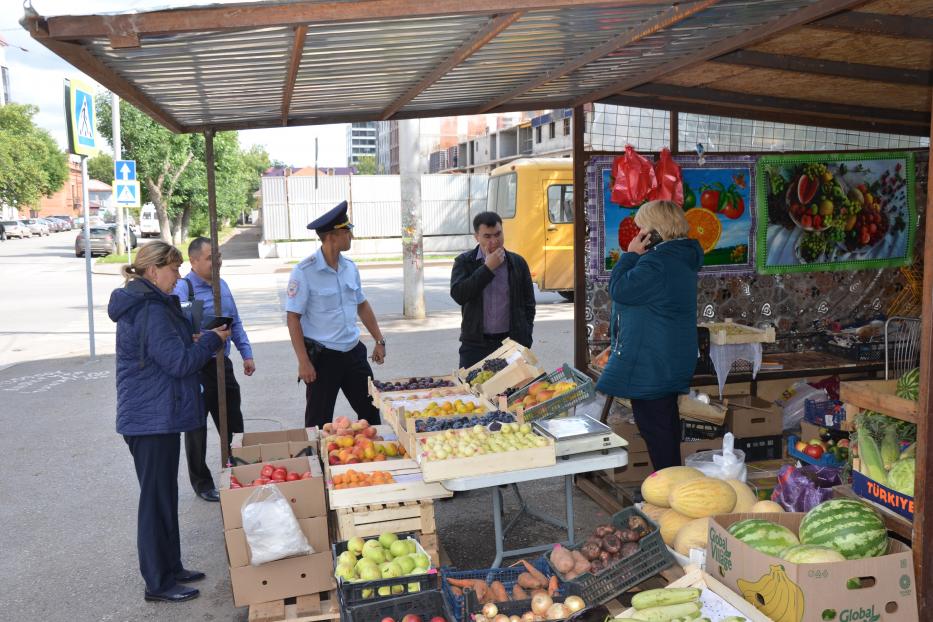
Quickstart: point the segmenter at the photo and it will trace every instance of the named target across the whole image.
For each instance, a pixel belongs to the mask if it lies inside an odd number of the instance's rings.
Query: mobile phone
[[[656,230],[650,230],[649,235],[648,242],[645,247],[646,251],[651,249],[664,240]]]
[[[208,323],[204,328],[207,330],[212,330],[224,326],[230,327],[232,324],[233,318],[224,316],[216,316],[208,322]]]

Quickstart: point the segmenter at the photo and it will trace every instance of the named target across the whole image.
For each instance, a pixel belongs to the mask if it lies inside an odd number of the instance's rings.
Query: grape
[[[412,377],[408,379],[393,381],[384,381],[372,380],[376,390],[388,392],[438,388],[454,386],[452,381],[446,379],[430,377]]]
[[[482,367],[483,370],[488,371],[496,372],[500,371],[506,367],[507,363],[504,359],[500,358],[493,358],[485,361]]]

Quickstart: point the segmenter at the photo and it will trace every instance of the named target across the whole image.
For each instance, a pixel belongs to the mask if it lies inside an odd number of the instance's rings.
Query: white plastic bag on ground
[[[249,497],[241,509],[242,524],[250,552],[250,563],[254,566],[293,556],[310,554],[315,552],[302,531],[289,502],[275,484],[267,484],[256,489]]]
[[[730,433],[726,433],[723,438],[723,450],[701,451],[686,457],[685,466],[696,468],[709,477],[725,480],[736,479],[745,482],[747,475],[747,469],[744,462],[746,456],[742,450],[734,449],[734,436]]]

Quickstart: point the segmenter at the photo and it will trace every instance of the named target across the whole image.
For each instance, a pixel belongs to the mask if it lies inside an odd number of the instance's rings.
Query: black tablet
[[[217,316],[210,320],[204,328],[207,330],[212,330],[218,328],[222,326],[226,326],[229,328],[232,324],[233,318],[224,316]]]

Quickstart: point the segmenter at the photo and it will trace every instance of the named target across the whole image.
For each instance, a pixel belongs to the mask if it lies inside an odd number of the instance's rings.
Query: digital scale
[[[628,446],[627,441],[617,435],[606,425],[584,414],[567,415],[534,421],[532,426],[540,433],[555,440],[556,456],[566,458],[571,455],[599,451],[607,453],[609,449]]]

